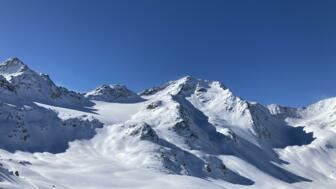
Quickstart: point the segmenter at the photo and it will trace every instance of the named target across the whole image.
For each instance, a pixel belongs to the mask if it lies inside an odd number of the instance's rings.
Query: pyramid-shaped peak
[[[28,66],[24,64],[19,58],[15,57],[11,58],[10,58],[5,61],[2,65],[11,66],[15,66],[26,67]]]
[[[9,58],[11,59],[7,59],[4,63],[0,64],[0,74],[6,77],[11,75],[27,71],[31,71],[28,67],[28,66],[23,63],[20,59],[16,58]]]
[[[147,89],[140,93],[140,95],[148,96],[153,95],[159,92],[161,92],[165,94],[177,94],[181,92],[182,91],[193,91],[199,89],[209,88],[212,86],[216,86],[225,90],[227,87],[218,81],[214,81],[199,79],[196,78],[191,76],[185,76],[175,80],[169,81],[169,82],[161,86]]]
[[[168,83],[173,84],[179,84],[196,85],[194,84],[203,85],[208,85],[214,83],[215,83],[222,86],[224,88],[228,88],[224,86],[221,82],[217,81],[208,80],[196,78],[191,76],[185,76],[181,78],[170,82]]]
[[[206,88],[210,86],[211,85],[216,85],[224,89],[227,89],[227,87],[220,82],[219,81],[215,81],[200,79],[195,78],[191,76],[186,76],[174,81],[172,81],[168,84],[171,85],[177,85],[185,89],[200,87],[204,87]]]
[[[174,81],[171,82],[182,83],[190,83],[190,82],[194,83],[200,81],[200,79],[197,79],[191,76],[183,76],[183,77]]]

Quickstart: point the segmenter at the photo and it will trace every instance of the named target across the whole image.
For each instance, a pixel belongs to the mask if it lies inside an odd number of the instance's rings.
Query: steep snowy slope
[[[329,99],[323,100],[304,108],[297,109],[297,111],[286,118],[285,119],[288,123],[294,126],[305,126],[305,130],[308,132],[313,132],[315,140],[311,144],[304,148],[301,148],[297,146],[288,147],[284,149],[279,150],[278,153],[283,160],[290,162],[286,167],[287,169],[303,173],[310,177],[314,184],[310,184],[306,183],[301,185],[307,188],[334,188],[336,185],[336,147],[336,128],[335,130],[336,122],[336,98],[331,98]]]
[[[150,115],[142,115],[141,117],[146,118],[145,122],[150,123],[159,135],[186,151],[190,152],[202,160],[205,168],[200,177],[207,177],[220,178],[229,182],[237,184],[251,184],[254,182],[241,175],[236,175],[233,177],[225,172],[229,170],[230,164],[220,160],[223,156],[227,155],[234,156],[242,160],[255,166],[262,171],[284,182],[293,183],[303,181],[310,181],[308,179],[280,168],[284,162],[275,153],[274,148],[283,148],[287,146],[308,144],[313,141],[312,134],[304,132],[301,127],[292,127],[283,121],[273,116],[268,109],[259,104],[251,103],[237,97],[225,87],[217,82],[197,80],[190,77],[186,77],[176,81],[171,82],[155,92],[145,96],[149,100],[159,101],[160,106],[155,109],[156,112],[163,108],[162,113],[155,114],[151,113],[153,118],[149,121]],[[226,167],[222,176],[217,169],[218,167]],[[213,160],[224,163],[222,165],[213,163]],[[187,171],[192,174],[196,171]],[[177,120],[172,123],[171,120]],[[161,114],[162,118],[158,119]],[[213,171],[213,166],[216,171]]]
[[[151,89],[146,90],[138,95],[122,85],[103,85],[92,91],[82,95],[57,86],[46,76],[32,71],[19,60],[14,58],[7,61],[0,66],[0,149],[0,188],[64,188],[68,189],[99,188],[239,188],[331,188],[336,186],[335,136],[336,112],[336,99],[330,99],[321,101],[306,108],[290,108],[277,105],[266,106],[239,98],[220,82],[185,77]]]

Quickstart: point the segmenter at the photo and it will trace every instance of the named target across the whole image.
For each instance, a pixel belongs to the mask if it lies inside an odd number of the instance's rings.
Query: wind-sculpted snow
[[[138,95],[122,85],[103,85],[94,90],[83,95],[58,86],[46,75],[37,73],[17,59],[10,59],[0,66],[0,188],[42,188],[82,189],[141,188],[188,188],[197,189],[210,188],[214,189],[233,188],[306,188],[336,188],[336,129],[336,100],[331,98],[303,108],[293,108],[277,105],[264,106],[258,103],[248,101],[238,97],[220,82],[195,79],[188,76],[165,84],[159,87],[148,89]]]

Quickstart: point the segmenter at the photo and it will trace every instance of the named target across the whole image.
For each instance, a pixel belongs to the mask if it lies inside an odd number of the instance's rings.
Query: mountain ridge
[[[37,185],[41,188],[91,188],[92,184],[102,188],[119,187],[108,181],[109,176],[119,178],[118,174],[126,174],[120,181],[120,185],[129,186],[127,179],[140,179],[142,174],[148,175],[147,179],[154,178],[158,179],[149,188],[157,188],[161,184],[160,177],[167,178],[167,188],[174,188],[186,185],[192,188],[197,188],[196,183],[202,183],[203,186],[215,188],[269,188],[276,184],[281,188],[327,188],[334,185],[336,176],[333,171],[336,167],[332,158],[336,151],[335,129],[336,119],[336,97],[320,101],[305,108],[293,108],[276,105],[266,106],[240,98],[218,81],[208,81],[187,76],[137,94],[123,85],[102,85],[83,95],[58,86],[46,75],[36,73],[18,59],[13,58],[0,65],[0,158],[0,186],[12,188],[33,188]],[[70,174],[82,181],[90,181],[91,186],[66,177],[63,169],[67,169]],[[313,156],[315,165],[311,166],[306,162]],[[186,180],[173,184],[174,180],[181,177]],[[97,176],[84,174],[88,169]],[[322,161],[326,156],[330,162]],[[23,166],[20,161],[29,162]],[[143,187],[145,183],[141,183],[137,188]],[[11,162],[10,159],[20,159]]]

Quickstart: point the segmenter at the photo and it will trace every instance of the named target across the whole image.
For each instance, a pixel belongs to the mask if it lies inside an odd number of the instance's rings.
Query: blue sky
[[[207,1],[189,0],[163,1],[155,0],[90,0],[40,0],[2,0],[0,4],[0,61],[14,56],[18,57],[35,70],[49,74],[57,83],[75,90],[87,91],[103,83],[117,83],[124,84],[136,91],[166,82],[187,75],[210,80],[219,80],[227,86],[239,96],[265,104],[274,103],[295,106],[303,106],[326,97],[336,96],[336,1],[330,0],[276,0],[272,1],[214,0]]]

